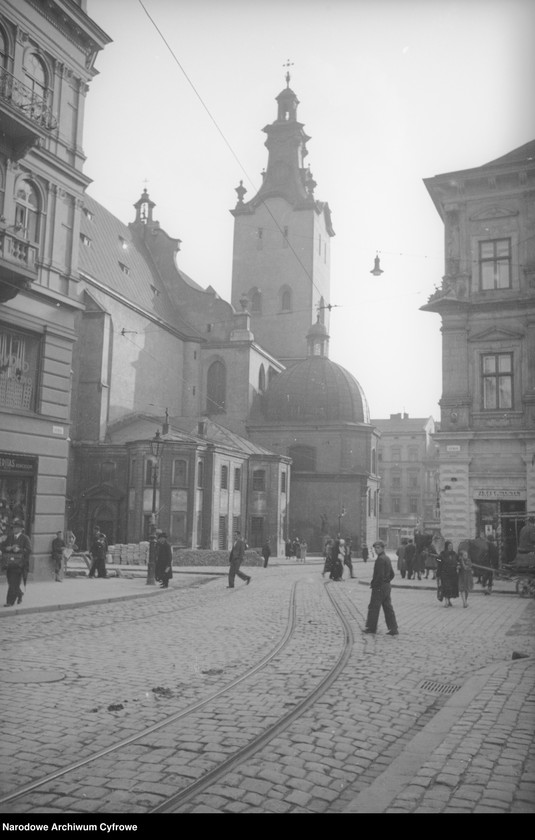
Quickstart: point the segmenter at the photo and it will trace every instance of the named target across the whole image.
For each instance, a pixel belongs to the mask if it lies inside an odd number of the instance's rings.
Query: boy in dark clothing
[[[398,635],[398,629],[396,617],[391,602],[391,586],[390,582],[395,576],[390,560],[386,554],[384,544],[381,540],[372,544],[377,554],[372,580],[370,585],[372,592],[369,604],[366,625],[364,632],[370,634],[376,634],[379,613],[382,606],[388,630],[388,635],[394,636]]]

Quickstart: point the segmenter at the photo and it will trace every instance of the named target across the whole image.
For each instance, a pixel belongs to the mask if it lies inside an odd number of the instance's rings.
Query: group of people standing
[[[402,578],[423,580],[423,578],[428,579],[430,575],[432,580],[436,579],[436,574],[439,552],[436,546],[431,542],[418,546],[411,538],[403,541],[396,551],[397,559],[397,568]]]
[[[285,542],[285,554],[286,558],[295,557],[296,561],[301,562],[305,562],[307,557],[307,544],[305,540],[298,537],[296,537],[292,540],[288,539]]]
[[[324,564],[322,576],[328,573],[331,580],[340,581],[343,579],[344,567],[347,567],[351,578],[355,577],[353,570],[351,540],[346,540],[338,535],[336,540],[327,539],[324,548]]]

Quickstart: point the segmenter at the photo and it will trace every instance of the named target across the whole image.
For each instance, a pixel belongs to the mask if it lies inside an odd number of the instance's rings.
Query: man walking
[[[271,552],[269,540],[268,541],[267,539],[262,548],[262,555],[264,559],[264,563],[262,567],[267,568],[269,559],[271,555]]]
[[[63,552],[65,547],[65,543],[62,535],[62,531],[56,531],[56,537],[53,539],[52,544],[51,553],[54,564],[55,574],[55,582],[63,582],[65,561]]]
[[[23,595],[20,585],[22,580],[26,584],[29,568],[29,563],[31,551],[31,543],[29,537],[24,533],[22,520],[15,519],[13,522],[13,531],[12,538],[9,540],[10,544],[5,546],[4,551],[7,556],[6,578],[7,576],[8,589],[5,606],[13,606],[16,600],[19,605],[22,601]]]
[[[173,577],[172,566],[172,550],[167,538],[167,533],[161,530],[157,537],[155,568],[155,579],[160,582],[160,588],[168,588],[169,580]]]
[[[99,578],[107,578],[106,565],[106,556],[108,549],[107,537],[100,531],[99,525],[95,525],[93,529],[93,535],[90,547],[90,552],[92,559],[91,567],[89,573],[89,578],[95,578],[95,571]]]
[[[235,577],[237,576],[241,579],[246,581],[246,585],[250,583],[251,577],[246,575],[240,571],[241,564],[244,558],[246,545],[244,540],[242,540],[239,530],[236,534],[236,538],[230,553],[229,562],[230,562],[228,580],[228,588],[234,588]]]
[[[369,604],[366,625],[364,632],[370,634],[376,634],[379,614],[382,606],[388,630],[388,635],[394,636],[398,635],[398,629],[396,617],[391,602],[391,586],[390,582],[395,576],[390,560],[385,552],[385,547],[383,541],[377,541],[373,545],[377,555],[374,565],[373,577],[370,585],[372,592]]]

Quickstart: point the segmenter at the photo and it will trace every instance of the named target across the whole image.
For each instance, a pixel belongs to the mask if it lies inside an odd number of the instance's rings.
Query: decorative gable
[[[482,210],[474,214],[470,218],[471,221],[482,221],[503,218],[513,217],[518,215],[518,210],[514,210],[510,208],[502,207],[496,205],[494,206],[485,208]]]
[[[505,342],[518,341],[524,339],[524,333],[516,331],[492,327],[469,336],[468,341],[471,342],[497,342],[501,341]]]

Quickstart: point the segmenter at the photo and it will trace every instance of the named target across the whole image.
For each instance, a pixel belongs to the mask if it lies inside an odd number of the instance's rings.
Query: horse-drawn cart
[[[535,552],[524,554],[518,553],[511,564],[502,566],[499,572],[504,578],[515,582],[516,588],[516,592],[522,597],[535,597]]]

